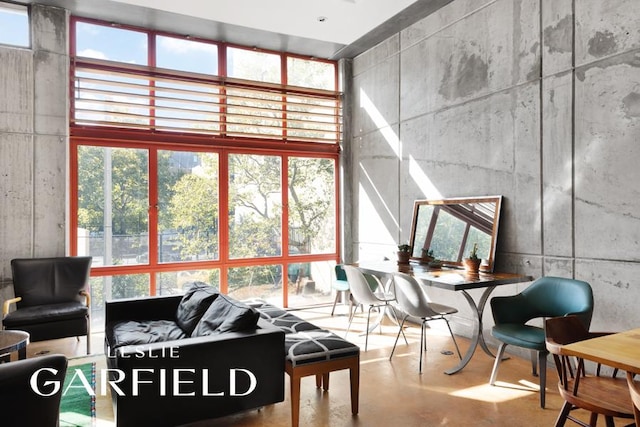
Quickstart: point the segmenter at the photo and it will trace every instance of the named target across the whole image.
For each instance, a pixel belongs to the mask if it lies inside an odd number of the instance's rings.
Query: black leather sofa
[[[211,287],[195,284],[183,295],[110,301],[106,303],[105,338],[105,350],[110,379],[118,388],[110,388],[117,427],[137,426],[174,426],[223,416],[284,401],[284,364],[285,358],[284,331],[262,319],[254,309],[225,295],[216,293]]]

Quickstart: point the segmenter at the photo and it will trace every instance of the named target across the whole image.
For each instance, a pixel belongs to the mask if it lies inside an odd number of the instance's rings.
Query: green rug
[[[68,367],[64,385],[62,390],[63,394],[60,406],[60,427],[88,427],[95,426],[96,420],[96,399],[95,395],[96,371],[96,363],[87,363]],[[94,396],[91,396],[83,384],[81,377],[84,377],[94,392]],[[67,387],[71,383],[72,387]]]

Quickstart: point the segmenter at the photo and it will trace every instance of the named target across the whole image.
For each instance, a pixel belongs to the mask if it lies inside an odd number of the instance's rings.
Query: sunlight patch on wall
[[[383,116],[362,88],[360,90],[360,105],[367,113],[394,153],[399,159],[401,158],[400,147],[400,141],[398,135],[393,130]]]
[[[424,195],[428,199],[438,199],[442,198],[442,194],[438,190],[423,170],[418,164],[414,157],[410,155],[409,158],[409,174]]]

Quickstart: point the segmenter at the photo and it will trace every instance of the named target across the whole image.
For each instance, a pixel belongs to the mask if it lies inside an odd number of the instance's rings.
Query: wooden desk
[[[397,272],[403,272],[411,275],[427,286],[432,286],[448,290],[461,292],[467,301],[472,311],[474,318],[474,327],[469,348],[460,362],[454,367],[444,372],[448,374],[454,374],[463,369],[470,361],[478,345],[491,357],[495,357],[486,344],[483,333],[482,316],[487,301],[491,293],[497,286],[502,285],[524,282],[532,280],[529,276],[507,273],[489,273],[469,274],[461,269],[431,269],[419,264],[399,265],[395,262],[365,263],[353,264],[363,272],[379,276],[389,276]],[[467,291],[471,289],[484,289],[484,290],[477,304],[473,298]]]
[[[626,371],[640,374],[640,328],[582,341],[562,346],[561,350],[562,354],[579,357],[584,359],[589,360]]]

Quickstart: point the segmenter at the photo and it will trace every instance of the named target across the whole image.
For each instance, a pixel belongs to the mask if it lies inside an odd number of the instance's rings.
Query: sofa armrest
[[[107,325],[113,322],[137,320],[175,320],[177,307],[182,299],[182,295],[172,295],[168,296],[124,299],[107,301],[105,305],[105,324]]]

